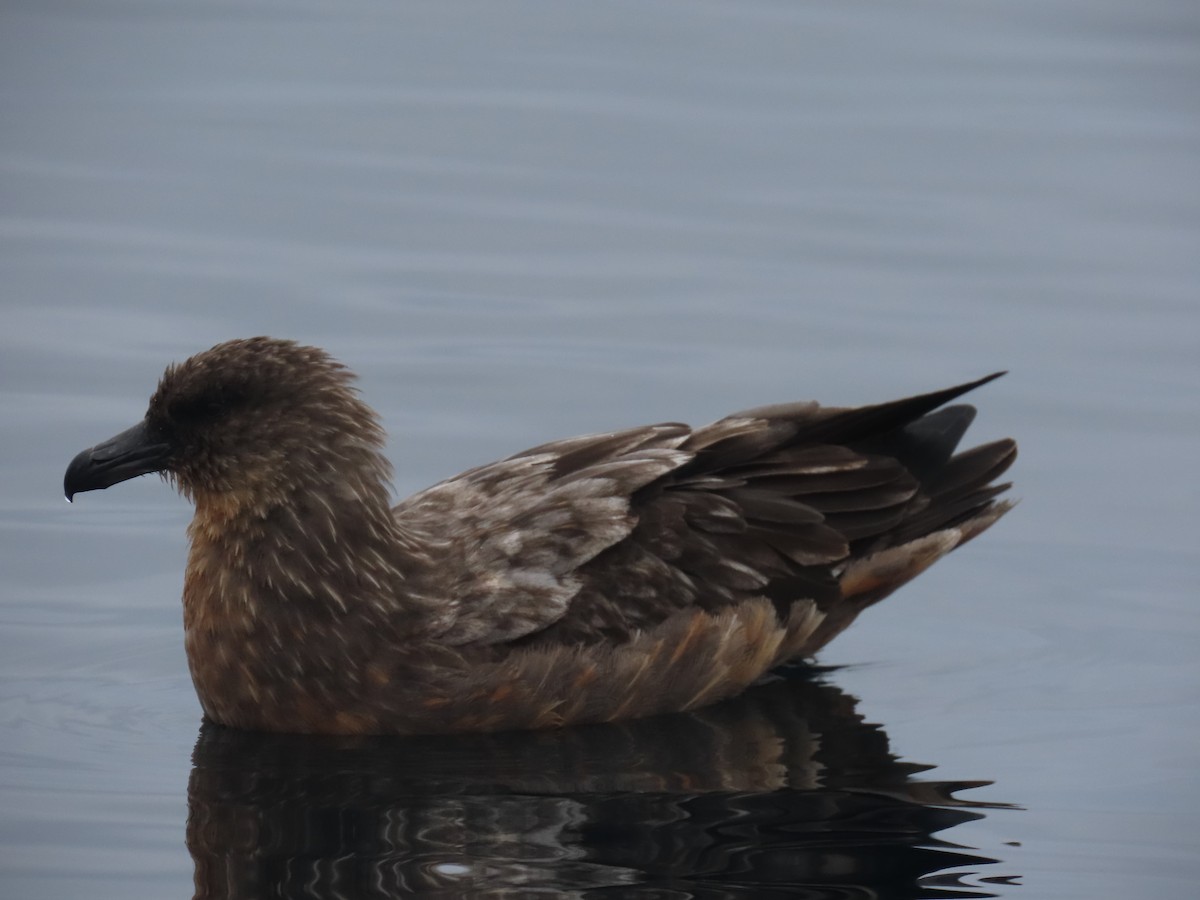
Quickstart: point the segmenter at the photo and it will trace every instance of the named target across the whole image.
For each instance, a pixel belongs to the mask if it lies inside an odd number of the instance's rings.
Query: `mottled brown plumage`
[[[164,472],[196,505],[184,591],[186,646],[192,674],[205,714],[222,724],[280,732],[413,733],[530,728],[635,717],[699,707],[739,692],[781,661],[813,654],[869,606],[993,523],[1008,509],[996,480],[1015,458],[1015,443],[1005,440],[953,453],[975,412],[970,406],[938,407],[990,379],[870,408],[834,409],[807,402],[748,410],[699,429],[670,423],[554,442],[464,473],[390,507],[389,474],[378,418],[353,390],[351,373],[320,350],[266,337],[223,343],[166,370],[142,423],[74,458],[64,481],[68,496],[153,471]]]

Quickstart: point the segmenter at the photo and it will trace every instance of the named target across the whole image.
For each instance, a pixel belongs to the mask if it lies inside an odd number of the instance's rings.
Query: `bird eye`
[[[208,397],[191,397],[180,399],[169,405],[168,414],[173,421],[191,423],[204,421],[214,418],[219,414],[221,407],[220,403],[214,398]]]
[[[178,398],[169,404],[167,410],[169,418],[180,424],[202,424],[213,420],[239,403],[243,397],[240,392],[229,389],[215,389],[196,394]]]

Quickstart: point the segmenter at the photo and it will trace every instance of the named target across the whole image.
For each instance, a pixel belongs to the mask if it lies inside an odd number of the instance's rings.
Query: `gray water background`
[[[1197,603],[1200,401],[1200,6],[1167,0],[879,3],[175,2],[26,0],[0,10],[0,658],[0,894],[6,897],[165,897],[190,893],[185,787],[200,714],[183,660],[179,601],[189,507],[153,478],[63,503],[60,476],[72,454],[137,420],[162,366],[226,338],[267,333],[322,345],[353,367],[387,426],[401,494],[545,439],[659,420],[706,421],[740,407],[806,397],[842,404],[886,399],[1010,368],[1010,376],[979,391],[973,438],[1018,437],[1017,509],[991,532],[867,615],[821,657],[905,758],[936,765],[940,777],[993,780],[975,796],[1015,804],[945,836],[995,857],[1025,886],[996,889],[1007,898],[1192,897],[1200,870],[1200,607]]]

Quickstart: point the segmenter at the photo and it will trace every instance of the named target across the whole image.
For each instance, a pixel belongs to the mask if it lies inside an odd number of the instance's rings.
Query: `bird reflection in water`
[[[933,836],[997,806],[956,798],[954,792],[988,783],[920,781],[914,777],[929,767],[900,761],[890,753],[885,732],[859,717],[852,696],[797,669],[715,707],[650,719],[539,732],[411,737],[319,737],[243,732],[205,722],[197,743],[189,788],[188,844],[195,863],[196,897],[574,897],[735,898],[992,897],[987,885],[1009,883],[1009,877],[980,877],[976,868],[998,862]]]

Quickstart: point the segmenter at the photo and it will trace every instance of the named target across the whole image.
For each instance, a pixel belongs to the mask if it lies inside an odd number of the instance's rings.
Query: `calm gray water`
[[[23,0],[0,10],[0,447],[0,894],[6,897],[171,897],[201,895],[380,895],[392,889],[456,898],[476,891],[668,897],[877,896],[1194,897],[1200,857],[1200,520],[1200,6],[1171,0],[1022,0],[920,3],[199,2]],[[137,420],[162,366],[223,339],[265,333],[321,344],[352,366],[388,426],[402,492],[553,437],[660,420],[706,421],[739,407],[806,397],[843,404],[881,400],[1010,368],[977,396],[976,439],[1017,436],[1019,507],[991,532],[880,606],[826,650],[822,680],[789,679],[729,707],[669,724],[511,739],[339,744],[204,732],[184,661],[179,602],[189,507],[153,478],[64,504],[60,476],[73,453]],[[786,749],[786,766],[756,756],[766,746]]]

